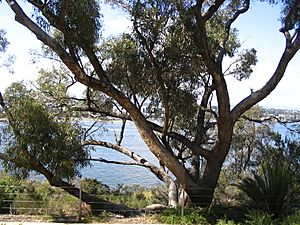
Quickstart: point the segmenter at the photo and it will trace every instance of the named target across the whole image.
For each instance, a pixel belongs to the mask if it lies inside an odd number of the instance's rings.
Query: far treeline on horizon
[[[1,145],[0,160],[7,176],[14,175],[19,179],[28,179],[33,172],[43,176],[51,187],[58,187],[89,205],[91,212],[105,211],[130,217],[146,211],[146,204],[160,203],[159,208],[175,209],[161,213],[159,218],[167,223],[178,214],[176,207],[193,208],[189,217],[180,216],[179,220],[191,220],[195,223],[220,224],[226,223],[235,224],[256,224],[255,219],[269,220],[265,224],[300,224],[300,152],[299,125],[300,111],[262,107],[258,106],[279,91],[285,95],[298,92],[297,88],[288,91],[287,82],[297,83],[299,74],[298,64],[300,44],[300,0],[294,0],[111,0],[105,1],[106,5],[95,0],[51,0],[47,1],[29,0],[25,1],[8,0],[0,2],[0,9],[4,7],[7,18],[16,18],[9,22],[22,32],[28,32],[42,47],[31,51],[31,58],[38,70],[36,77],[25,74],[23,81],[14,80],[0,94],[0,106],[7,122],[5,126],[1,126]],[[164,184],[157,191],[140,189],[136,192],[113,190],[96,180],[83,180],[88,183],[83,191],[73,182],[81,176],[81,172],[93,163],[112,164],[127,166],[142,167]],[[9,48],[14,45],[14,37],[9,36],[0,23],[1,80],[5,80],[9,73],[14,73],[14,64],[19,60],[10,55]],[[112,21],[106,10],[116,11],[126,20],[127,28],[110,35],[105,35],[105,30]],[[141,151],[127,133],[129,124],[133,126],[154,161]],[[104,121],[119,120],[119,126],[111,129],[104,127]],[[143,203],[133,204],[133,198],[149,199]],[[103,158],[102,149],[112,154],[112,158]],[[290,100],[297,101],[298,93],[291,99],[286,97],[286,105]],[[278,125],[284,126],[284,133],[276,131]],[[88,123],[81,123],[86,118],[93,119]],[[266,17],[259,17],[262,13],[261,6]],[[16,197],[9,200],[16,204]],[[225,212],[228,208],[232,209],[230,214]],[[109,139],[106,134],[113,130]],[[248,38],[256,41],[248,42]],[[244,16],[249,20],[243,21]]]

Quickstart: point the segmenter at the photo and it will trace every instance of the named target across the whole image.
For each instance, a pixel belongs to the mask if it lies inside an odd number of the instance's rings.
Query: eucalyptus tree
[[[34,17],[28,17],[33,14],[23,8],[14,0],[5,0],[15,15],[15,20],[30,30],[41,41],[53,51],[73,74],[74,79],[94,90],[103,93],[124,109],[136,126],[142,138],[150,150],[160,161],[162,166],[168,168],[188,194],[192,202],[205,207],[211,203],[220,172],[231,145],[234,125],[243,113],[269,95],[276,87],[282,78],[289,63],[300,48],[299,21],[299,1],[268,1],[272,4],[276,2],[283,5],[281,30],[286,42],[286,46],[269,79],[263,87],[255,91],[234,106],[230,106],[230,98],[225,76],[232,75],[241,81],[248,78],[252,72],[252,67],[256,62],[256,51],[252,49],[241,51],[236,30],[231,26],[239,17],[250,9],[250,0],[237,1],[221,0],[198,1],[147,0],[113,1],[130,14],[132,22],[132,33],[99,47],[101,32],[101,9],[95,0],[52,0],[48,1],[36,0],[23,1],[33,7]],[[147,98],[154,105],[160,105],[163,109],[163,124],[151,123],[141,111],[141,107]],[[228,70],[223,68],[224,57],[233,57],[235,63]],[[216,95],[217,105],[215,109],[211,105],[212,95]],[[83,63],[87,61],[90,65],[88,70]]]
[[[46,178],[50,185],[61,188],[74,196],[91,205],[91,210],[105,210],[124,215],[126,216],[139,213],[139,210],[134,210],[123,205],[115,204],[80,190],[74,183],[74,180],[81,176],[80,169],[90,165],[90,147],[82,144],[85,134],[83,128],[75,121],[71,117],[70,111],[57,107],[51,108],[51,105],[47,104],[37,91],[27,88],[23,83],[14,83],[6,89],[3,97],[0,92],[0,104],[9,123],[1,127],[2,137],[1,150],[0,157],[1,163],[5,170],[16,175],[18,178],[28,178],[30,174],[35,173],[42,175]]]

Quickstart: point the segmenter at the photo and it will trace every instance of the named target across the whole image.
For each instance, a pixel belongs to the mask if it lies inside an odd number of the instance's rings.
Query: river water
[[[131,185],[136,184],[148,187],[149,186],[155,186],[163,183],[147,169],[139,166],[110,164],[99,162],[92,162],[90,166],[83,169],[81,171],[82,178],[94,178],[111,187],[115,187],[119,184]],[[149,151],[147,147],[141,139],[133,123],[127,121],[125,129],[124,138],[122,142],[122,146],[126,147],[140,155],[153,164],[158,165],[158,162],[154,155]],[[108,121],[97,124],[94,128],[95,132],[91,135],[96,139],[115,143],[115,137],[119,134],[121,127],[121,121]],[[112,149],[101,147],[95,147],[91,154],[92,158],[98,158],[100,157],[111,161],[134,162],[130,158]],[[285,127],[278,124],[273,128],[284,136],[287,135]],[[85,121],[82,122],[82,126],[87,129],[93,124],[93,122]]]
[[[147,187],[162,184],[162,182],[146,168],[140,166],[111,164],[100,162],[92,162],[91,165],[81,170],[81,174],[82,178],[94,178],[111,187],[115,187],[119,184],[129,185],[136,184]],[[126,122],[124,137],[121,145],[131,150],[140,155],[153,164],[158,165],[158,161],[141,139],[133,123],[131,122]],[[116,143],[116,137],[119,133],[121,128],[122,122],[118,120],[101,122],[92,128],[95,132],[91,133],[95,140],[99,140]],[[100,157],[110,161],[134,162],[131,158],[115,150],[96,146],[91,152],[91,157],[96,159]],[[87,129],[95,122],[84,121],[82,123],[83,128]],[[32,175],[32,178],[37,179],[43,179],[42,175]],[[0,127],[4,126],[5,122],[0,122]],[[0,151],[3,147],[3,142],[0,146]],[[2,168],[0,164],[0,170]]]
[[[147,169],[139,166],[110,164],[97,162],[93,162],[91,167],[88,167],[82,170],[82,177],[95,178],[108,185],[114,187],[119,184],[138,184],[144,186],[154,186],[162,183],[161,181]],[[124,138],[122,142],[122,146],[126,147],[143,157],[150,162],[157,165],[158,162],[154,155],[149,151],[147,147],[141,139],[133,123],[127,121],[125,129]],[[95,134],[100,136],[101,140],[115,143],[115,135],[119,134],[121,126],[121,121],[110,121],[102,124],[100,130]],[[127,162],[134,162],[130,158],[114,150],[102,147],[96,147],[94,151],[90,152],[93,158],[97,158],[101,157],[107,160]],[[93,122],[83,122],[83,127],[88,128]]]

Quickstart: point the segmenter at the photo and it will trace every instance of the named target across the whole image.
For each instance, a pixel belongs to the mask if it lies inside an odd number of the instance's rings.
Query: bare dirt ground
[[[106,223],[111,224],[158,224],[158,221],[152,216],[138,216],[140,217],[124,218],[113,218],[106,222]]]
[[[38,223],[36,222],[45,223],[61,222],[64,223],[74,223],[78,222],[77,218],[73,217],[65,218],[55,218],[39,216],[27,215],[10,215],[4,214],[6,215],[0,215],[0,224],[7,222],[33,222]],[[148,215],[146,216],[141,216],[128,218],[116,217],[109,217],[103,221],[95,221],[92,223],[115,224],[158,224],[158,222],[155,218],[154,216]]]

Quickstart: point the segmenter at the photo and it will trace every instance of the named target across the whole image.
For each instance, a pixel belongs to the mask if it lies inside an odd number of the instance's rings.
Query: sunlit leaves
[[[97,42],[99,36],[100,24],[100,20],[99,7],[97,1],[93,0],[80,0],[82,1],[74,0],[68,1],[60,1],[58,12],[58,17],[64,17],[66,26],[69,28],[68,34],[68,38],[71,38],[71,40],[75,40],[78,44],[82,42],[89,45]]]
[[[171,95],[170,103],[171,107],[171,118],[177,128],[179,128],[183,130],[187,130],[192,131],[195,124],[196,124],[193,118],[195,118],[197,110],[196,103],[196,96],[195,96],[188,90],[183,90],[179,88]]]
[[[241,81],[249,78],[253,71],[252,66],[256,65],[257,62],[256,51],[255,49],[249,49],[251,50],[246,50],[238,55],[236,60],[237,62],[234,69],[231,72],[231,73],[237,80]]]
[[[49,31],[50,30],[50,26],[61,31],[64,35],[64,39],[70,45],[74,44],[77,45],[84,45],[93,46],[98,40],[99,36],[101,32],[101,19],[99,3],[95,0],[79,0],[81,1],[73,0],[51,0],[34,9],[38,12],[36,17],[38,22],[40,26]],[[39,13],[43,13],[42,17]],[[46,22],[45,17],[46,17],[48,22]]]
[[[39,73],[39,76],[36,82],[36,87],[39,89],[36,93],[45,106],[47,106],[51,113],[57,116],[63,117],[66,119],[77,114],[71,108],[77,103],[71,98],[69,89],[75,84],[75,82],[72,77],[67,70],[63,69],[55,69],[47,71],[42,69]]]
[[[300,27],[300,2],[297,0],[288,0],[290,1],[285,1],[285,5],[283,11],[282,23],[284,24],[284,30],[299,29]]]
[[[20,168],[27,172],[37,169],[30,162],[40,163],[47,169],[59,178],[71,178],[79,173],[79,169],[87,165],[85,159],[89,157],[89,150],[81,146],[82,130],[77,124],[66,119],[57,118],[52,116],[47,108],[42,102],[35,98],[35,94],[27,89],[24,85],[17,83],[8,88],[5,94],[5,98],[7,102],[8,109],[11,114],[13,119],[8,126],[5,134],[8,136],[6,146],[4,146],[4,152],[11,160],[4,162],[4,166],[8,169],[13,169]]]
[[[143,51],[140,50],[132,38],[128,35],[124,35],[119,38],[115,38],[105,44],[104,54],[107,59],[109,63],[107,67],[112,82],[128,94],[139,94],[140,96],[144,96],[154,92],[156,89],[155,78],[150,64],[150,60],[148,56],[143,54]]]

